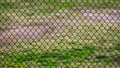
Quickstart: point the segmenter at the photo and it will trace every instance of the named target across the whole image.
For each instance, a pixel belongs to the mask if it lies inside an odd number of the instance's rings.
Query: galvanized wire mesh
[[[0,68],[4,67],[7,68],[11,67],[16,68],[36,68],[48,66],[48,67],[52,66],[53,67],[73,67],[89,67],[93,68],[93,67],[97,68],[102,67],[114,68],[119,67],[120,63],[120,1],[118,0],[0,0]]]

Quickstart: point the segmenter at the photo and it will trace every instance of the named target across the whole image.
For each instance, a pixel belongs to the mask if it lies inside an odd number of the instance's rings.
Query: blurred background
[[[120,13],[120,1],[118,0],[0,0],[0,67],[2,68],[6,67],[7,68],[11,67],[18,68],[18,67],[25,68],[43,67],[48,66],[59,67],[63,66],[64,67],[95,67],[97,68],[106,66],[107,67],[114,67],[112,68],[120,67]]]

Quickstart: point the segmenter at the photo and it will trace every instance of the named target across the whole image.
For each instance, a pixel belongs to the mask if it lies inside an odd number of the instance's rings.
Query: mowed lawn
[[[86,20],[87,19],[79,18],[83,16],[77,11],[72,11],[72,7],[77,7],[81,6],[86,7],[86,6],[91,7],[114,7],[114,6],[118,7],[120,2],[119,0],[103,1],[101,0],[99,4],[97,0],[95,1],[97,2],[93,2],[85,0],[84,2],[80,1],[81,2],[74,2],[76,1],[71,2],[68,0],[66,2],[63,0],[60,3],[59,0],[54,1],[44,0],[39,2],[18,2],[20,3],[13,2],[11,3],[7,2],[3,2],[0,6],[2,10],[0,10],[1,15],[0,16],[0,25],[3,29],[4,28],[10,25],[7,24],[22,23],[22,24],[27,23],[34,23],[38,25],[38,27],[42,21],[42,23],[47,22],[55,22],[64,24],[60,31],[53,36],[49,36],[49,37],[44,36],[38,39],[33,40],[31,39],[29,40],[23,39],[21,43],[17,42],[22,40],[17,40],[13,39],[10,44],[11,45],[0,46],[0,67],[24,67],[29,68],[29,67],[50,66],[69,66],[67,67],[74,66],[81,66],[90,65],[98,67],[96,66],[98,65],[103,66],[112,65],[112,66],[116,65],[119,66],[116,64],[120,63],[119,60],[115,60],[120,56],[120,23],[108,23],[104,22],[94,21],[91,23],[88,21],[87,23]],[[65,18],[61,17],[62,13]]]

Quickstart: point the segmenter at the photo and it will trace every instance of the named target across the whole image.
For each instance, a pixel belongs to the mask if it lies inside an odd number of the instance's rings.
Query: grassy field
[[[25,39],[21,40],[12,40],[10,44],[11,45],[4,46],[0,46],[0,67],[16,67],[14,68],[20,67],[24,67],[29,68],[29,67],[50,66],[67,66],[65,67],[75,66],[75,67],[88,65],[89,66],[96,66],[96,68],[99,66],[107,66],[111,65],[114,66],[118,66],[119,60],[115,60],[115,59],[119,59],[120,55],[120,24],[118,23],[109,23],[97,21],[93,21],[91,24],[88,20],[86,23],[86,19],[79,18],[82,17],[81,13],[78,11],[74,11],[70,8],[75,7],[81,6],[88,7],[118,7],[120,2],[120,1],[116,0],[110,0],[112,1],[104,0],[106,1],[101,0],[99,4],[97,0],[94,2],[85,0],[83,3],[83,1],[77,2],[71,2],[68,0],[65,2],[62,0],[62,2],[59,2],[59,0],[53,1],[51,0],[49,3],[49,0],[42,0],[39,2],[34,2],[36,3],[28,2],[22,2],[18,3],[14,2],[1,2],[0,7],[1,7],[0,14],[0,27],[4,28],[10,26],[7,24],[11,24],[13,25],[16,23],[27,24],[34,23],[38,25],[38,27],[40,23],[47,22],[55,22],[60,23],[65,25],[61,28],[61,29],[56,35],[47,37],[45,35],[41,38],[33,40],[32,39],[28,40]],[[22,43],[21,43],[17,41],[22,41]],[[62,17],[64,16],[65,18]]]
[[[9,0],[3,1],[5,0],[2,0],[0,3],[0,10],[1,8],[0,12],[1,16],[0,19],[0,23],[1,21],[0,25],[6,22],[6,23],[11,21],[11,19],[7,16],[5,15],[8,13],[16,13],[17,16],[19,16],[23,15],[28,17],[28,18],[35,15],[47,15],[51,13],[52,12],[57,12],[61,9],[72,9],[70,8],[78,6],[85,7],[117,7],[117,9],[120,5],[120,1],[118,0],[110,0],[112,1],[107,0],[103,0],[97,1],[99,0],[94,1],[94,2],[90,0],[86,0],[82,1],[80,0],[77,2],[73,0],[72,1],[71,3],[70,0],[64,1],[66,0],[60,0],[62,1],[58,0],[55,1],[53,0],[48,1],[50,0],[42,0],[38,2],[37,0],[34,0],[34,2],[31,1],[33,0],[27,1],[26,0],[24,1],[17,0],[17,3],[16,0],[14,1],[9,2]]]
[[[77,27],[75,25],[74,28],[66,29],[62,34],[58,36],[54,36],[49,38],[44,38],[33,40],[28,40],[24,39],[22,43],[15,42],[17,43],[6,46],[2,46],[0,49],[0,55],[1,53],[0,59],[1,63],[1,67],[5,66],[10,67],[8,66],[16,67],[16,66],[20,67],[24,66],[22,67],[35,66],[60,66],[62,65],[69,66],[70,64],[74,66],[78,66],[82,64],[84,64],[83,65],[87,63],[89,66],[89,64],[100,65],[113,65],[113,63],[118,62],[120,61],[114,61],[115,57],[116,57],[120,56],[120,52],[119,54],[120,48],[120,44],[119,35],[120,37],[119,31],[120,27],[118,27],[118,24],[115,24],[115,26],[109,25],[107,24],[106,23],[99,24],[101,23],[92,24],[92,26],[87,25],[89,23],[85,23],[87,24],[84,24],[78,27],[78,29],[74,29]],[[101,29],[96,29],[99,27]],[[103,31],[102,27],[103,28],[105,29]],[[108,29],[104,28],[104,27],[108,27],[106,28]],[[84,26],[83,25],[87,26],[82,27]],[[116,28],[116,30],[113,29]],[[101,25],[103,24],[105,25]]]

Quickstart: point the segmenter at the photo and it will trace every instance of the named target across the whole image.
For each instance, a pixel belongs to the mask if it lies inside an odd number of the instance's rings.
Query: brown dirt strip
[[[17,39],[29,39],[27,40],[31,39],[35,39],[39,37],[41,37],[45,35],[47,36],[50,35],[55,35],[55,33],[59,32],[59,31],[62,27],[62,25],[57,23],[44,23],[39,26],[31,26],[33,25],[26,26],[28,25],[24,26],[20,25],[16,26],[14,26],[10,28],[1,29],[0,34],[0,45],[1,45],[6,42],[9,40],[7,39],[12,39],[10,40]]]

